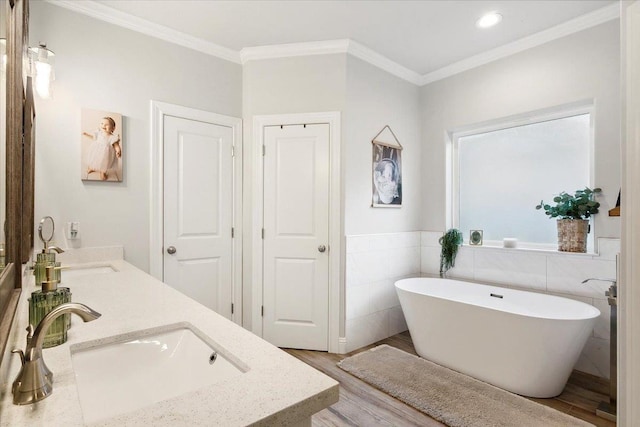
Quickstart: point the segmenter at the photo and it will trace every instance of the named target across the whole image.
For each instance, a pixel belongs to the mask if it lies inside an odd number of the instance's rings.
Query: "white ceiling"
[[[97,0],[86,4],[116,10],[234,51],[249,47],[341,39],[350,39],[421,75],[428,74],[463,60],[503,46],[613,4],[616,0],[590,1],[545,0],[541,1],[488,1],[484,0],[464,1],[286,1],[139,0]],[[503,21],[494,28],[482,30],[475,27],[475,21],[487,11],[498,11],[504,16]]]

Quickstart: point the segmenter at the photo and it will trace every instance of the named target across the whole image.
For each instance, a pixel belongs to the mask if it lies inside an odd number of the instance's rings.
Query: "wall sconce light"
[[[48,99],[52,97],[52,82],[55,78],[54,69],[54,60],[55,54],[47,48],[45,43],[40,43],[39,47],[33,48],[29,47],[29,66],[30,74],[34,80],[34,84],[36,91],[41,98]]]

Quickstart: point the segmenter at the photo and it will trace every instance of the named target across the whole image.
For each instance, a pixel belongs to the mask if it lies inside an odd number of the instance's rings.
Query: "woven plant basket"
[[[557,219],[558,243],[558,251],[586,253],[587,236],[589,229],[589,220],[569,219]]]

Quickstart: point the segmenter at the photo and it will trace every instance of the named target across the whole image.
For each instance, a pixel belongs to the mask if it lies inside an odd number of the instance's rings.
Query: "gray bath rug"
[[[441,366],[387,345],[381,345],[372,349],[344,359],[338,363],[339,367],[390,395],[452,427],[560,427],[577,426],[584,427],[593,425],[558,411]]]

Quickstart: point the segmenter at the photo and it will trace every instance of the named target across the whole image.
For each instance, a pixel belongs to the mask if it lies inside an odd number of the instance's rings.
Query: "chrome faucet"
[[[64,250],[59,247],[51,245],[47,245],[46,249],[49,254],[52,250],[59,254],[64,252]]]
[[[52,323],[57,317],[69,313],[74,313],[78,315],[86,322],[98,319],[102,315],[84,304],[76,303],[65,303],[56,307],[43,318],[34,330],[33,324],[27,327],[27,340],[25,352],[20,349],[13,349],[12,352],[20,355],[22,365],[20,371],[13,383],[12,391],[14,404],[21,405],[32,404],[45,398],[53,392],[53,374],[46,365],[42,356],[42,346],[47,331]]]
[[[604,281],[612,283],[611,287],[604,293],[608,298],[608,302],[610,306],[617,306],[617,283],[616,279],[596,278],[589,278],[582,281],[583,284],[593,280],[600,281]]]
[[[601,281],[606,281],[615,284],[617,283],[616,279],[598,278],[589,278],[584,280],[580,283],[587,283],[587,282],[592,280]]]

